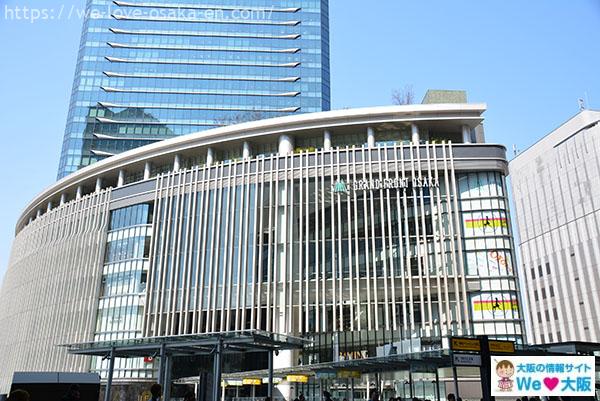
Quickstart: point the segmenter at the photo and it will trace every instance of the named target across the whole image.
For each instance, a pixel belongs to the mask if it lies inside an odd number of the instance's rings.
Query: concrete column
[[[62,205],[66,203],[66,193],[62,193],[60,197],[60,205]]]
[[[214,160],[214,151],[212,147],[209,147],[207,150],[206,161],[206,165],[209,166],[213,164]]]
[[[151,167],[152,167],[150,162],[146,162],[144,168],[144,178],[142,179],[146,180],[150,179],[151,173]]]
[[[124,185],[125,179],[125,170],[121,170],[123,169],[119,170],[118,176],[117,187],[121,187]]]
[[[370,148],[375,147],[375,136],[374,131],[372,127],[368,127],[367,130],[367,146]]]
[[[173,171],[178,171],[180,170],[181,162],[181,158],[179,154],[176,154],[174,158],[173,169]]]
[[[324,133],[324,141],[323,146],[324,150],[330,150],[332,146],[331,141],[331,133],[329,130],[325,130]]]
[[[39,218],[42,214],[42,209],[38,209],[36,214],[36,218]]]
[[[284,155],[293,153],[294,146],[294,142],[293,137],[284,134],[279,136],[279,143],[278,152],[280,155]]]
[[[273,351],[269,349],[268,354],[268,376],[267,391],[267,395],[270,400],[272,400],[273,394]]]
[[[412,125],[411,123],[411,137],[413,145],[419,145],[420,143],[420,138],[419,129],[417,125],[413,123]]]
[[[251,149],[250,144],[248,141],[244,141],[243,144],[242,155],[243,159],[249,159],[251,156]]]
[[[165,343],[162,343],[160,349],[159,359],[159,363],[157,381],[163,388],[164,389],[165,382],[166,364],[167,360],[166,351],[166,347]]]
[[[82,186],[78,186],[76,192],[76,199],[80,199],[82,197],[83,193],[83,188]]]
[[[471,128],[465,125],[463,126],[462,127],[462,131],[463,143],[472,143],[471,136]]]
[[[166,400],[170,400],[171,398],[172,371],[173,357],[167,354],[166,361],[166,367],[165,376],[164,374],[165,379],[163,389],[163,399]]]
[[[33,220],[33,217],[31,216],[30,215],[28,222],[29,225]]]
[[[295,366],[293,355],[294,357],[294,351],[290,350],[280,350],[277,355],[273,356],[273,362],[272,364],[274,369],[289,368]],[[287,400],[293,400],[291,383],[285,382],[277,385],[276,384],[276,388],[279,393],[277,395],[282,397]]]
[[[51,211],[52,209],[52,205],[53,207],[52,201],[49,201],[47,205],[47,212]]]
[[[111,394],[114,368],[115,358],[115,351],[114,347],[112,347],[110,352],[109,361],[109,368],[106,386],[105,391],[105,395],[104,400],[107,401],[111,401]]]
[[[213,401],[219,400],[219,391],[221,387],[222,367],[222,353],[223,347],[222,340],[219,340],[218,344],[217,344],[213,353],[213,374],[212,397]]]
[[[99,193],[102,189],[102,178],[100,177],[98,177],[96,181],[95,192]]]

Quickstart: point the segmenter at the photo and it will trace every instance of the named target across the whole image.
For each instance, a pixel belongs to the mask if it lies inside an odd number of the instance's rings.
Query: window
[[[278,143],[276,142],[270,142],[266,143],[253,143],[252,146],[253,153],[258,156],[259,155],[269,156],[278,153]]]
[[[348,147],[356,146],[361,147],[365,145],[367,136],[365,131],[365,133],[351,134],[344,134],[332,135],[332,147],[343,147],[350,146]]]
[[[549,274],[550,274],[550,264],[548,263],[546,263],[546,273]]]
[[[550,296],[553,297],[555,296],[554,290],[552,285],[549,286]]]
[[[115,230],[127,227],[151,223],[152,219],[152,209],[150,204],[139,204],[134,206],[113,210],[111,214],[110,230]]]
[[[323,147],[324,140],[323,136],[313,136],[309,137],[295,137],[295,147],[294,152],[296,153],[309,152],[314,151]]]
[[[536,277],[535,272],[535,268],[532,267],[531,269],[531,273],[532,279],[535,279]]]
[[[217,160],[226,162],[228,161],[232,161],[237,160],[242,158],[242,149],[239,147],[235,147],[231,148],[217,151],[216,153]]]
[[[410,127],[408,126],[398,127],[397,129],[389,130],[388,129],[375,132],[375,140],[377,145],[380,146],[400,144],[407,144],[411,143],[412,136]]]
[[[544,276],[543,275],[542,265],[538,265],[539,278],[540,277]]]
[[[184,158],[183,158],[182,162],[182,166],[183,168],[187,168],[189,169],[194,167],[195,166],[202,166],[205,164],[206,160],[206,156],[204,155],[196,155]]]

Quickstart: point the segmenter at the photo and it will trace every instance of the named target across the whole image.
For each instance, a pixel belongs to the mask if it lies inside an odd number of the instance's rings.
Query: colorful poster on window
[[[495,277],[509,275],[513,274],[512,264],[510,258],[510,253],[503,250],[491,250],[487,251],[467,252],[467,271],[469,275],[474,275],[486,277]]]
[[[490,211],[488,212],[477,212],[469,213],[467,212],[463,213],[463,224],[466,237],[467,236],[485,236],[508,235],[508,220],[503,212],[494,212]]]
[[[517,317],[519,306],[516,296],[508,294],[498,293],[493,293],[489,294],[481,294],[472,296],[471,301],[472,312],[474,321],[481,321],[501,319],[512,319]]]
[[[469,219],[465,219],[465,227],[473,229],[481,229],[483,230],[487,228],[493,230],[500,227],[507,227],[507,223],[506,218],[495,218],[487,216],[483,216],[485,217]]]

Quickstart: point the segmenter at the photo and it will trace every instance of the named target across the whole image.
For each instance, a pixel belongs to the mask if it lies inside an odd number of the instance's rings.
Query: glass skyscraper
[[[292,114],[330,110],[328,0],[212,0],[202,3],[191,0],[116,1],[104,0],[88,0],[82,36],[58,174],[59,178],[111,155],[167,138],[239,122]]]

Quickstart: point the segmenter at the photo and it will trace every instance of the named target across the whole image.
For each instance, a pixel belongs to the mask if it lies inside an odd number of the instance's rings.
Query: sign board
[[[453,362],[455,366],[481,366],[481,356],[477,354],[463,354],[453,353]]]
[[[350,195],[351,191],[384,190],[395,190],[413,188],[435,188],[439,187],[439,179],[435,177],[422,176],[424,177],[404,178],[398,177],[382,179],[360,179],[352,182],[341,179],[336,180],[331,187],[331,194],[343,194]]]
[[[504,293],[498,294],[480,294],[471,296],[470,300],[474,321],[487,321],[497,319],[513,318],[517,316],[519,309],[519,304],[515,295]]]
[[[429,363],[420,361],[411,361],[410,367],[410,371],[416,373],[435,373],[437,369],[436,365],[434,364]]]
[[[515,351],[515,346],[514,342],[510,341],[489,340],[489,349],[491,353],[514,353]]]
[[[282,379],[283,378],[277,377],[273,377],[273,384],[277,384],[281,383]],[[268,377],[266,377],[262,379],[262,383],[264,384],[268,384]]]
[[[261,385],[262,383],[262,379],[258,378],[245,378],[242,380],[242,384],[245,385]]]
[[[288,375],[285,379],[289,382],[304,383],[308,383],[308,376],[304,375]]]
[[[362,375],[360,371],[346,370],[341,370],[337,372],[337,377],[340,378],[356,378],[360,379]]]
[[[491,355],[491,395],[506,397],[525,396],[552,397],[595,397],[595,356],[531,356]]]
[[[333,379],[337,378],[337,373],[334,371],[316,371],[315,374],[317,379]]]
[[[481,349],[481,347],[479,339],[466,338],[452,337],[450,340],[450,346],[451,350],[456,351],[474,351],[479,352]]]
[[[234,386],[239,387],[243,386],[243,381],[238,379],[228,379],[226,380],[222,380],[221,385],[223,387]]]

